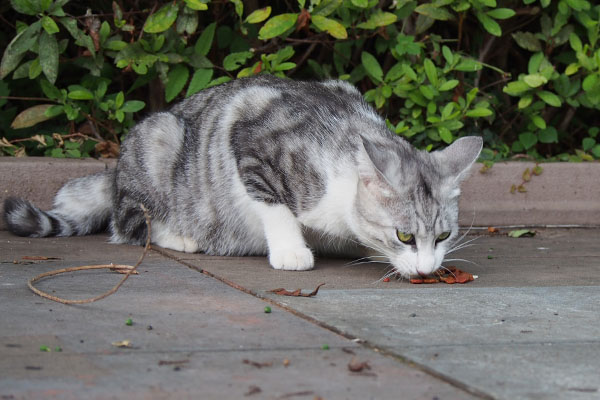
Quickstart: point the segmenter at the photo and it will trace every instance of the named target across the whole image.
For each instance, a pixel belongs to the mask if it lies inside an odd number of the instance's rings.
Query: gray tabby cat
[[[276,269],[307,270],[314,267],[313,250],[343,253],[355,243],[369,248],[386,257],[398,273],[403,275],[428,274],[438,269],[450,244],[457,235],[459,185],[480,153],[483,141],[478,137],[463,137],[444,150],[430,153],[419,151],[387,129],[385,122],[363,99],[362,95],[351,85],[342,81],[302,82],[280,79],[267,75],[235,81],[203,91],[179,103],[168,111],[150,115],[131,130],[123,144],[116,169],[70,181],[57,193],[52,211],[43,211],[23,199],[8,198],[4,205],[6,223],[14,234],[31,237],[84,235],[110,228],[112,242],[142,244],[146,240],[147,229],[140,203],[146,206],[152,219],[152,242],[162,247],[187,252],[203,252],[213,255],[268,255],[270,264]]]

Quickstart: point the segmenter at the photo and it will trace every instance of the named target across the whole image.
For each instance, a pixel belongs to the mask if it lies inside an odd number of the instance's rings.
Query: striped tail
[[[112,208],[112,188],[114,177],[114,171],[103,172],[69,181],[60,189],[54,200],[54,208],[49,211],[44,211],[27,201],[19,198],[9,198],[4,201],[4,219],[9,230],[16,235],[28,237],[67,236],[85,235],[106,230],[110,219]]]

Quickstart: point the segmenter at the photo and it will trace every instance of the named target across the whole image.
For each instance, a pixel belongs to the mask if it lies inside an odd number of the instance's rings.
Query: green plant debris
[[[48,346],[44,345],[40,346],[40,351],[45,352],[51,352],[51,350]]]
[[[520,229],[518,230],[514,230],[509,232],[507,236],[515,238],[526,237],[531,237],[535,236],[536,232],[532,230],[526,229]]]
[[[54,349],[55,352],[62,352],[62,348],[60,346],[56,346]]]
[[[272,312],[272,310],[270,306],[265,306],[264,309],[264,313],[268,313],[267,314]]]
[[[130,318],[126,320],[125,323],[128,326],[132,326],[133,324],[133,320]]]
[[[321,347],[322,350],[329,350],[330,348],[331,347],[327,344],[323,344]]]

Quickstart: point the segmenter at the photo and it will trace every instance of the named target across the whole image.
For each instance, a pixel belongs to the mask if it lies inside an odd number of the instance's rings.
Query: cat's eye
[[[414,245],[415,243],[415,239],[413,234],[409,233],[402,232],[398,230],[397,231],[397,236],[400,241],[406,244]]]
[[[447,239],[450,236],[451,232],[444,232],[438,236],[436,240],[436,242],[440,242]]]

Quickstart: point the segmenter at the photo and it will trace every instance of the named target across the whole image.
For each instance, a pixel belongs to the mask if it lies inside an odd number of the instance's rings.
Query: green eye
[[[451,232],[444,232],[438,236],[436,241],[439,242],[445,240],[450,236]]]
[[[415,243],[414,236],[413,234],[397,231],[397,236],[400,241],[406,244],[413,244]]]

